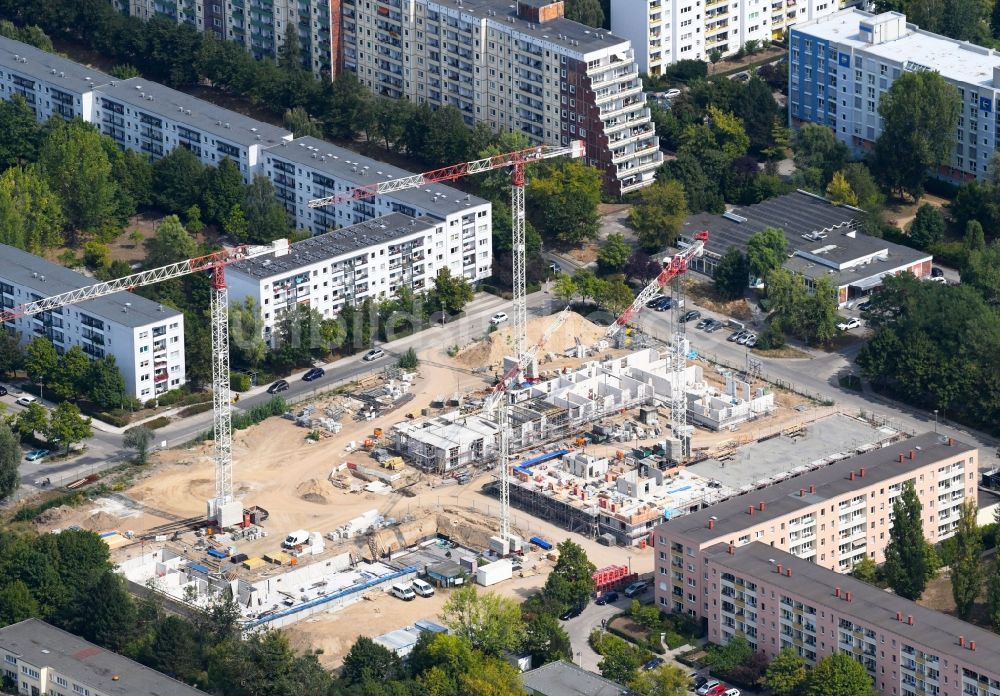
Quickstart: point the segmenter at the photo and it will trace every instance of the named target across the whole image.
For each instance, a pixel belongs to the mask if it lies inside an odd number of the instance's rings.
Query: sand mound
[[[35,518],[34,522],[38,525],[45,525],[56,524],[65,518],[69,516],[72,512],[71,508],[65,505],[61,505],[44,511]]]
[[[333,485],[328,481],[312,478],[298,485],[296,491],[297,495],[305,501],[320,504],[327,504],[334,495],[335,489]]]
[[[468,367],[496,366],[502,364],[503,358],[512,354],[513,350],[512,325],[508,323],[502,328],[492,333],[485,339],[475,343],[460,352],[456,357],[459,362]],[[591,345],[603,337],[606,329],[591,322],[579,314],[570,313],[564,323],[550,338],[540,353],[551,352],[559,354],[575,345],[577,338],[583,345]],[[539,341],[555,319],[555,315],[530,319],[527,326],[527,334],[529,345]]]
[[[119,519],[105,512],[98,512],[82,521],[80,526],[91,531],[109,531],[118,527]]]

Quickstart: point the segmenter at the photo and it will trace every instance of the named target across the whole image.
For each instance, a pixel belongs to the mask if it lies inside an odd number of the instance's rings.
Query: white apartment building
[[[377,94],[437,107],[452,105],[461,111],[469,125],[480,121],[496,131],[524,131],[534,142],[565,145],[575,138],[586,141],[586,162],[603,170],[606,188],[613,193],[628,193],[651,183],[662,159],[629,40],[563,18],[562,0],[519,0],[516,5],[498,0],[343,0],[344,68],[355,71],[361,81]]]
[[[277,196],[293,219],[296,227],[318,234],[395,212],[414,217],[428,216],[444,223],[451,230],[463,229],[463,234],[474,232],[477,246],[490,245],[491,233],[491,203],[443,184],[432,184],[344,204],[313,209],[308,207],[309,200],[345,193],[358,187],[408,176],[412,173],[310,136],[296,139],[264,150],[262,171],[273,183]],[[474,281],[491,275],[489,258],[479,261],[462,274]]]
[[[253,298],[261,312],[265,337],[269,338],[276,323],[284,313],[297,305],[308,305],[326,318],[334,318],[345,304],[359,305],[368,297],[377,302],[392,297],[400,287],[409,287],[417,294],[430,289],[439,271],[447,267],[455,277],[464,277],[471,282],[488,275],[491,264],[490,235],[481,235],[473,225],[461,229],[428,217],[416,218],[399,213],[390,214],[293,243],[288,254],[278,257],[267,255],[239,262],[226,267],[231,302],[239,302],[248,297]]]
[[[287,29],[290,24],[296,25],[303,65],[309,67],[317,77],[335,75],[338,71],[340,20],[340,0],[187,0],[113,0],[115,7],[121,11],[143,20],[161,17],[188,24],[221,40],[230,40],[242,45],[258,59],[274,59],[284,44]]]
[[[261,152],[268,147],[293,138],[290,132],[142,78],[132,78],[127,80],[113,80],[97,90],[96,120],[102,132],[110,136],[122,147],[140,151],[155,160],[179,146],[189,148],[205,165],[216,166],[227,156],[238,164],[245,182],[249,183],[260,170]]]
[[[185,381],[184,318],[182,313],[128,292],[120,293],[5,322],[4,326],[19,333],[22,342],[26,343],[36,336],[47,336],[60,354],[76,344],[93,359],[113,354],[131,395],[143,401],[149,400],[169,390],[179,388]],[[11,246],[0,245],[0,300],[5,309],[93,284],[95,280]]]
[[[92,122],[94,113],[94,87],[112,81],[113,77],[57,55],[5,37],[0,37],[0,98],[9,100],[15,95],[23,96],[39,120],[43,122],[55,114],[67,120],[78,117]]]
[[[906,16],[895,11],[875,15],[854,9],[848,9],[818,20],[797,25],[791,32],[790,43],[788,115],[793,127],[809,121],[834,128],[838,138],[858,154],[871,150],[882,131],[878,108],[881,97],[904,71],[934,70],[956,88],[961,104],[951,162],[935,173],[939,177],[957,182],[986,177],[988,163],[998,144],[996,133],[1000,123],[1000,55],[997,51],[923,31],[906,22]]]
[[[16,693],[25,696],[119,696],[125,694],[167,696],[207,696],[206,692],[188,686],[170,677],[37,619],[29,619],[0,629],[0,671],[15,685]]]
[[[713,51],[719,51],[722,56],[734,54],[747,42],[753,40],[763,45],[783,39],[785,31],[795,23],[832,14],[840,8],[839,0],[705,0],[611,0],[611,31],[631,41],[640,71],[651,76],[661,75],[665,67],[681,60],[708,60]]]

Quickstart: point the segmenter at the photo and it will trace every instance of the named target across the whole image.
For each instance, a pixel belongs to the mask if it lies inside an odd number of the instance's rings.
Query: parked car
[[[657,311],[667,311],[673,307],[673,301],[671,297],[661,297],[654,308]]]
[[[550,271],[554,274],[558,274],[562,272],[561,265],[557,262],[552,262],[549,266]]]
[[[709,319],[703,328],[706,333],[712,333],[718,330],[723,327],[723,322],[716,319]]]
[[[746,332],[744,336],[737,340],[737,343],[741,345],[747,345],[750,340],[754,340],[754,343],[756,343],[756,335],[751,332]]]
[[[705,696],[713,689],[721,685],[719,681],[714,679],[710,679],[705,681],[701,686],[697,688],[696,693],[699,696]]]
[[[940,277],[944,277],[944,270],[939,267],[934,266],[931,270],[931,277],[934,278]]]
[[[595,604],[602,606],[616,601],[619,599],[619,595],[617,591],[609,591],[604,593],[599,597],[595,600]]]
[[[857,309],[862,312],[870,310],[871,305],[871,301],[864,301],[857,305]]]
[[[857,318],[849,318],[846,322],[842,322],[837,324],[837,328],[842,331],[847,331],[861,326],[861,320]]]
[[[757,338],[755,335],[751,335],[746,341],[743,345],[749,348],[754,348],[757,342]]]
[[[701,675],[696,672],[689,675],[689,679],[691,680],[691,686],[692,690],[696,690],[700,688],[710,680],[706,677]]]
[[[665,93],[666,98],[671,100],[676,98],[681,95],[681,90],[676,88],[670,88]]]
[[[657,656],[651,659],[642,665],[643,670],[649,671],[655,669],[660,666],[665,662],[664,658]]]
[[[385,352],[379,348],[373,348],[368,351],[363,357],[363,361],[369,362],[377,360],[382,358],[385,356]]]
[[[285,380],[281,379],[271,384],[267,389],[267,394],[276,394],[285,391],[290,387],[289,383]]]
[[[28,395],[24,395],[16,400],[16,403],[21,406],[26,407],[33,403],[34,403],[38,400],[34,396]]]
[[[740,690],[736,688],[730,688],[724,692],[723,696],[741,696]]]
[[[561,615],[560,618],[561,620],[566,621],[579,616],[582,612],[585,606],[579,604],[572,607]]]
[[[498,312],[493,315],[490,320],[490,324],[497,325],[507,322],[509,317],[505,312]]]
[[[680,322],[685,323],[689,322],[696,319],[700,319],[701,315],[700,311],[696,310],[690,310],[680,317]]]
[[[27,453],[26,457],[25,457],[27,461],[35,461],[43,458],[51,453],[49,449],[35,449]]]
[[[725,696],[729,691],[726,685],[721,683],[711,689],[707,692],[706,696]]]
[[[748,332],[745,330],[738,330],[733,332],[727,337],[727,341],[732,342],[736,342],[740,339],[744,337]]]
[[[699,329],[703,329],[708,325],[711,320],[708,318],[703,318],[697,323],[696,328]]]
[[[3,386],[0,386],[0,396],[5,396],[9,393],[8,392],[7,388]]]
[[[638,596],[644,593],[649,588],[649,583],[645,581],[638,581],[629,585],[624,592],[625,597],[630,599]]]
[[[663,299],[663,296],[659,296],[654,297],[646,302],[646,308],[655,308],[658,303]]]
[[[326,371],[323,368],[315,367],[309,370],[303,375],[302,380],[307,382],[316,380],[324,376]]]

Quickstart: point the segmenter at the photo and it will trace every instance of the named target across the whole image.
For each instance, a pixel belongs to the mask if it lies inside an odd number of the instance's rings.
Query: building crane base
[[[216,498],[212,498],[207,501],[207,519],[220,528],[226,528],[233,527],[243,522],[243,505],[241,501],[233,499],[227,501]]]

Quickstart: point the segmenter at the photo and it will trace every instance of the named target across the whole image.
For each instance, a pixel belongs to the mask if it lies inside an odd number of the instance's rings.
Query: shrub
[[[170,418],[165,416],[161,416],[147,422],[143,424],[147,429],[154,430],[163,427],[167,425],[171,422]]]
[[[179,417],[184,418],[211,410],[214,405],[210,402],[197,404],[183,408],[179,413]]]
[[[284,399],[280,397],[274,397],[262,404],[255,406],[247,411],[234,414],[232,418],[232,425],[233,429],[238,430],[244,429],[261,422],[269,417],[282,415],[287,409]]]
[[[675,650],[689,641],[686,638],[678,633],[671,631],[666,634],[667,647],[671,650]]]
[[[96,417],[102,421],[117,427],[124,427],[129,424],[131,414],[127,411],[120,409],[116,409],[109,412],[99,412]]]
[[[83,494],[76,492],[55,496],[36,506],[30,506],[19,509],[14,517],[14,521],[28,521],[33,520],[46,510],[63,505],[66,505],[74,507],[80,505],[84,500]]]
[[[230,386],[233,391],[242,392],[250,391],[251,386],[251,380],[249,375],[239,372],[230,372]]]
[[[419,363],[419,360],[415,351],[413,348],[409,348],[399,359],[398,366],[403,369],[407,369],[411,370],[416,369]]]

